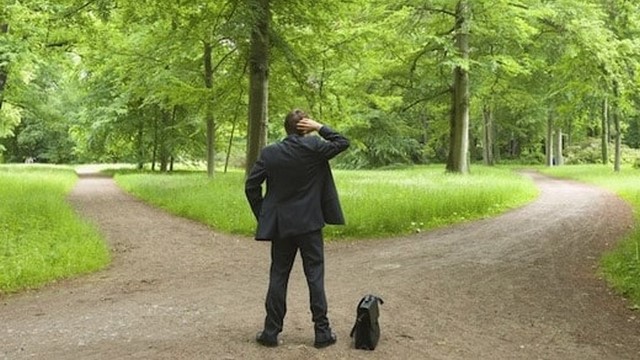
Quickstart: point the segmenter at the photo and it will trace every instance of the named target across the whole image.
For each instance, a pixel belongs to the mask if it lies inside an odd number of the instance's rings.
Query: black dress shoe
[[[267,339],[263,336],[263,332],[261,331],[262,332],[258,332],[256,336],[256,341],[261,345],[267,347],[274,347],[278,346],[278,342],[276,338],[276,340],[271,340]]]
[[[321,342],[316,341],[315,343],[314,341],[314,347],[319,349],[327,347],[332,345],[336,343],[337,341],[337,337],[335,333],[333,332],[331,332],[330,337],[329,339]]]

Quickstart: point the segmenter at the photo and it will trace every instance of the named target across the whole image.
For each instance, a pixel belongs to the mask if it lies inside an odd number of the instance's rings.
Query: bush
[[[590,138],[582,142],[569,146],[564,149],[564,160],[566,164],[595,164],[602,163],[602,153],[600,140],[595,138]]]
[[[601,140],[597,138],[589,138],[582,142],[569,146],[564,149],[564,159],[566,164],[602,164],[602,159]],[[640,156],[640,150],[631,148],[626,145],[621,145],[621,162],[624,164],[634,164]],[[613,145],[609,145],[609,162],[613,162],[615,154]]]
[[[397,117],[384,115],[379,111],[374,111],[362,117],[361,123],[350,128],[344,133],[352,140],[350,150],[338,158],[338,166],[342,168],[351,169],[378,168],[395,164],[415,164],[425,163],[426,158],[423,147],[413,136],[414,129],[410,127],[401,119]]]

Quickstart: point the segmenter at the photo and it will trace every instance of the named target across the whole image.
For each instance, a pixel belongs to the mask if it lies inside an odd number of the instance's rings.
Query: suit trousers
[[[271,242],[271,264],[269,285],[265,303],[266,315],[263,335],[266,339],[275,341],[283,328],[283,322],[287,309],[286,304],[287,288],[290,275],[298,249],[301,255],[304,273],[307,281],[310,299],[310,308],[314,325],[315,341],[322,342],[330,339],[331,331],[327,315],[327,304],[324,286],[324,246],[322,230],[286,238],[274,239]]]

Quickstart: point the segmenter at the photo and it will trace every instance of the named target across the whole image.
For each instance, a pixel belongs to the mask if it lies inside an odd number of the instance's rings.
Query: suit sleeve
[[[250,173],[245,182],[245,194],[254,215],[258,220],[260,213],[262,207],[263,199],[262,188],[262,184],[266,179],[266,171],[262,157],[260,157],[254,165]]]
[[[323,125],[318,132],[320,136],[327,141],[320,141],[318,147],[319,152],[323,154],[323,155],[327,160],[332,158],[344,151],[349,147],[350,143],[348,139],[342,135],[336,132],[329,127],[325,125]]]

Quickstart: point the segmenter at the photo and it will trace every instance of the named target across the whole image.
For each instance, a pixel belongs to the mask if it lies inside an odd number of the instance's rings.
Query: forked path
[[[289,286],[289,307],[281,347],[270,349],[260,347],[252,340],[262,321],[269,260],[268,244],[241,237],[219,234],[197,223],[172,216],[126,195],[108,177],[82,177],[69,199],[79,213],[100,227],[113,251],[113,265],[98,273],[53,284],[43,289],[0,298],[0,359],[434,359],[640,359],[640,322],[622,299],[611,293],[596,273],[597,258],[629,229],[633,220],[630,208],[614,195],[593,187],[531,174],[542,191],[538,201],[499,217],[401,238],[326,244],[327,288],[331,320],[340,340],[335,346],[320,351],[312,347],[313,334],[308,307],[307,290],[298,260]],[[371,353],[350,348],[349,332],[355,317],[355,304],[364,293],[376,293],[386,301],[381,310],[382,337],[378,348]]]

